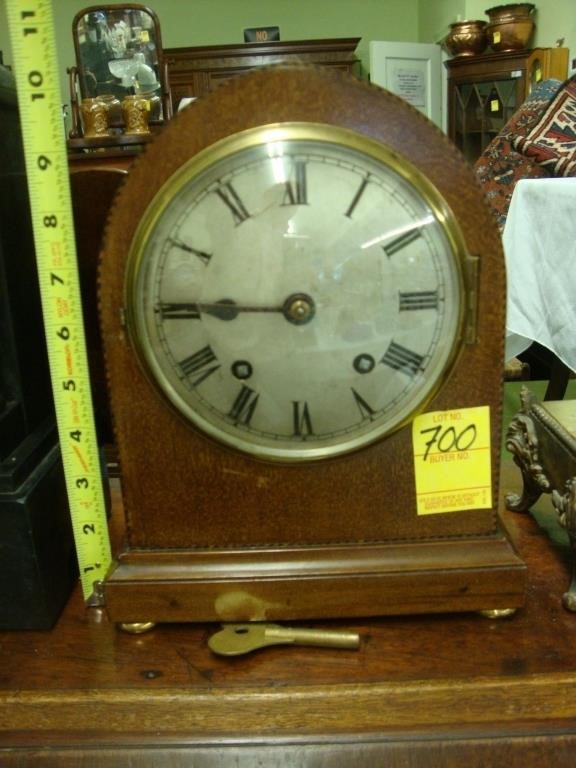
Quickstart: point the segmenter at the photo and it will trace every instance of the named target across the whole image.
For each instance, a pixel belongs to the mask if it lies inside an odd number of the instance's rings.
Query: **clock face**
[[[459,347],[464,307],[462,268],[464,250],[459,229],[441,197],[414,167],[379,143],[333,126],[294,123],[265,127],[236,134],[202,151],[168,180],[154,198],[136,232],[129,255],[125,299],[129,331],[143,368],[165,398],[195,427],[228,446],[265,459],[299,461],[333,456],[355,450],[397,429],[425,405],[438,388]]]

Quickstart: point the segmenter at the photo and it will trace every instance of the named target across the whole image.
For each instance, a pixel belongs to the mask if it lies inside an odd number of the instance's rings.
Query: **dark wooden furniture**
[[[97,306],[98,267],[102,234],[106,224],[111,202],[127,173],[119,164],[107,166],[103,165],[83,168],[76,166],[70,174],[70,179],[77,252],[80,256],[79,261],[79,275],[83,301],[83,310],[87,349],[97,432],[100,444],[109,445],[113,443],[112,425],[109,409],[101,338]]]
[[[563,80],[567,77],[568,57],[568,48],[540,48],[521,52],[492,54],[470,57],[456,57],[447,61],[448,75],[448,134],[470,162],[474,162],[490,142],[499,132],[528,95],[533,85],[542,80],[553,78]]]
[[[87,353],[92,385],[92,394],[98,440],[104,451],[108,472],[112,475],[118,475],[117,452],[114,445],[113,431],[108,399],[108,390],[105,373],[97,304],[98,265],[103,233],[114,197],[134,161],[143,149],[143,145],[139,147],[102,149],[97,152],[87,152],[69,153],[70,186],[75,228],[76,244],[86,337]]]
[[[569,550],[564,544],[553,544],[529,515],[503,514],[529,571],[529,597],[526,607],[509,619],[492,620],[472,614],[391,618],[338,624],[363,636],[359,651],[277,647],[233,660],[212,656],[205,642],[217,625],[167,625],[137,637],[116,631],[100,608],[85,609],[78,589],[53,632],[0,632],[0,763],[7,768],[35,764],[44,768],[85,765],[97,768],[137,764],[143,768],[163,766],[295,766],[329,765],[338,768],[371,768],[382,765],[428,768],[432,766],[482,768],[489,766],[573,768],[576,745],[576,617],[562,608],[558,598],[569,571]],[[518,489],[521,478],[509,459],[503,466],[502,484],[505,489]],[[113,520],[115,542],[121,534],[122,510],[115,480]],[[545,518],[556,519],[544,499],[537,506]]]
[[[181,48],[169,48],[164,50],[164,58],[168,71],[168,78],[175,108],[183,97],[199,97],[212,90],[222,81],[257,67],[280,63],[308,63],[338,68],[355,74],[359,74],[359,61],[354,52],[361,38],[336,38],[330,39],[291,41],[276,41],[265,43],[251,43]]]

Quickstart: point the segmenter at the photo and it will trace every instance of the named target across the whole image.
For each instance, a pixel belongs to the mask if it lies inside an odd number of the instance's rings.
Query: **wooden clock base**
[[[524,603],[525,567],[502,532],[494,536],[431,542],[342,547],[227,552],[211,550],[195,552],[163,551],[134,551],[123,554],[105,585],[105,597],[108,614],[114,622],[170,622],[286,620],[493,610],[517,608]]]

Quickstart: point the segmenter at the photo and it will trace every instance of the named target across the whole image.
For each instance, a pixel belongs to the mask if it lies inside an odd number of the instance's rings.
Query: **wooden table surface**
[[[275,647],[233,660],[214,656],[205,643],[216,625],[165,625],[139,636],[124,634],[109,623],[103,609],[86,609],[77,589],[56,627],[50,632],[0,632],[0,766],[124,766],[128,765],[211,766],[436,766],[574,766],[576,758],[576,617],[561,607],[561,596],[569,581],[569,550],[562,538],[550,538],[545,527],[556,523],[549,498],[542,498],[536,508],[542,512],[539,525],[531,516],[506,513],[503,517],[530,572],[526,607],[508,619],[492,620],[476,615],[406,617],[338,622],[336,626],[361,633],[362,641],[359,651],[296,647]],[[503,466],[502,493],[520,488],[520,474],[507,459]],[[115,521],[120,527],[121,511],[116,490]]]

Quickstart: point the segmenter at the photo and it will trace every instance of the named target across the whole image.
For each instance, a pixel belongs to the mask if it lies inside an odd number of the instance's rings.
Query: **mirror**
[[[108,100],[109,104],[113,102],[117,107],[109,122],[112,129],[109,134],[118,138],[122,135],[121,104],[129,97],[142,97],[148,101],[148,123],[152,126],[160,124],[172,116],[171,101],[166,72],[163,61],[160,23],[154,11],[142,4],[89,6],[74,16],[72,28],[76,57],[76,67],[71,70],[71,82],[73,118],[72,137],[86,135],[79,107],[89,99]]]

